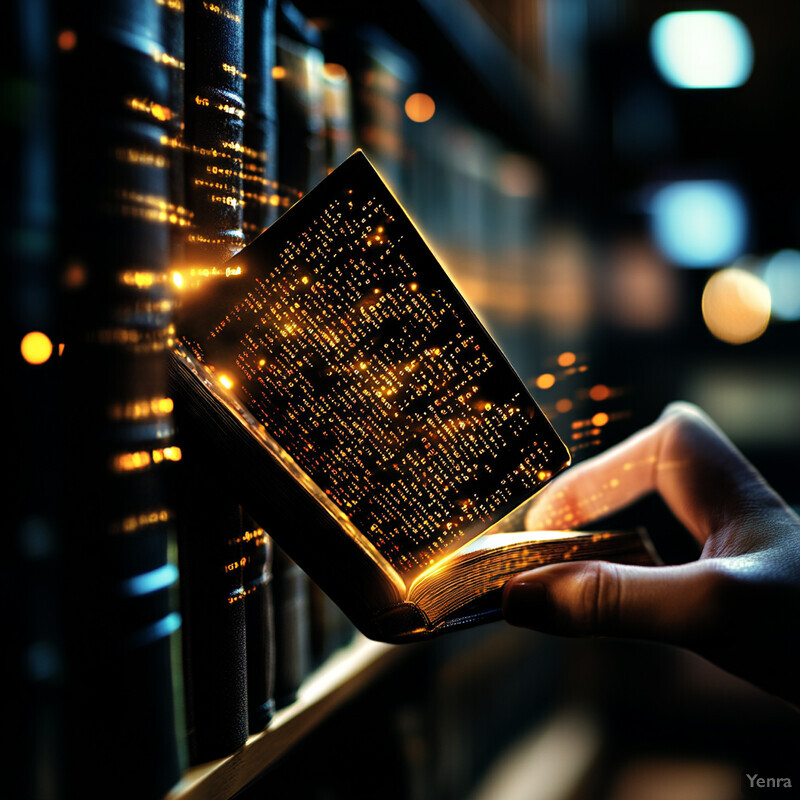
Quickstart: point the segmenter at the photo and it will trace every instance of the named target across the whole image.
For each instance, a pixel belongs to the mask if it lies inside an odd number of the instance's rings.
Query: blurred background
[[[650,422],[674,399],[702,405],[792,506],[799,505],[800,180],[797,34],[800,8],[794,0],[700,4],[653,0],[417,0],[406,2],[180,2],[76,3],[14,2],[3,74],[7,214],[3,236],[15,419],[13,534],[2,581],[16,675],[20,770],[7,780],[12,797],[72,798],[89,786],[107,795],[163,798],[187,767],[208,759],[183,753],[184,698],[187,608],[175,587],[188,582],[176,552],[182,504],[169,493],[182,453],[171,422],[164,353],[170,338],[174,269],[192,263],[212,272],[358,146],[375,163],[579,461],[603,450]],[[632,800],[733,800],[743,795],[746,773],[796,778],[800,720],[790,709],[682,651],[628,642],[569,641],[496,626],[446,636],[395,661],[266,770],[241,796],[261,796]],[[655,498],[647,498],[608,524],[646,524],[667,563],[694,559],[696,546]],[[134,760],[154,772],[127,794],[114,781]],[[221,98],[227,117],[204,119],[202,97]],[[55,365],[71,346],[79,355],[66,369]],[[120,703],[107,714],[102,697]]]

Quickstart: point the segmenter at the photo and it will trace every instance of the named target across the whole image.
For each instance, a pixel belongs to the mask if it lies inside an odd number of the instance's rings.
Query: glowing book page
[[[568,451],[487,332],[460,296],[417,230],[363,154],[357,152],[229,263],[217,281],[209,281],[201,303],[189,300],[181,332],[194,353],[232,390],[283,449],[402,577],[405,583],[472,539],[528,498],[570,461]]]

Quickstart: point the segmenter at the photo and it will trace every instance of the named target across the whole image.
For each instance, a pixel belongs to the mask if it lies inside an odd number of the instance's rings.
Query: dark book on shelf
[[[569,452],[501,351],[460,294],[393,194],[361,151],[357,151],[224,267],[216,282],[182,295],[172,369],[173,391],[203,432],[203,444],[220,472],[232,478],[242,504],[368,638],[396,642],[413,640],[500,617],[501,586],[516,572],[556,560],[597,558],[648,563],[652,558],[648,541],[641,532],[527,532],[519,528],[520,507],[571,461]]]
[[[175,416],[182,457],[176,482],[179,501],[177,510],[184,662],[185,712],[190,761],[196,763],[227,755],[245,743],[249,732],[246,612],[243,567],[243,532],[241,507],[226,478],[216,475],[204,449],[192,431],[193,418],[176,401]],[[244,91],[244,0],[223,0],[211,4],[195,0],[184,6],[184,126],[172,145],[185,182],[180,201],[186,204],[185,246],[176,253],[171,265],[201,281],[244,245],[243,219]]]
[[[178,530],[181,606],[183,617],[183,639],[186,728],[190,762],[196,764],[227,755],[243,745],[248,735],[248,687],[245,588],[243,570],[243,532],[241,510],[223,481],[215,480],[208,462],[197,455],[190,442],[185,446],[186,456],[182,465],[181,500]],[[179,414],[178,421],[184,431],[183,420]]]
[[[277,709],[283,708],[295,701],[299,687],[311,671],[312,657],[311,640],[310,583],[305,573],[279,546],[274,549],[273,570],[273,583],[275,614],[275,650],[276,654],[274,695]]]
[[[275,665],[276,661],[273,584],[273,544],[263,529],[244,512],[242,516],[244,528],[241,537],[241,556],[245,613],[248,716],[248,731],[251,735],[265,728],[272,719],[276,707],[275,698]]]

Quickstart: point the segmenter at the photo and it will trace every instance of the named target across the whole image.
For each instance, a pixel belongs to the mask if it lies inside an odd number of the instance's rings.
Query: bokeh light
[[[742,344],[756,339],[766,330],[770,317],[771,302],[769,289],[764,281],[755,274],[736,267],[731,267],[717,272],[707,281],[702,298],[702,311],[705,322],[709,330],[717,339],[733,344]]]
[[[573,352],[565,351],[559,355],[557,360],[560,367],[568,367],[573,365],[576,360],[576,356]]]
[[[24,360],[30,364],[37,365],[45,363],[51,357],[53,350],[53,345],[49,337],[45,334],[39,331],[33,331],[25,335],[21,341],[20,350]]]
[[[690,89],[729,88],[739,87],[749,79],[753,66],[753,44],[747,28],[740,19],[729,13],[717,11],[670,12],[657,20],[651,29],[650,44],[653,59],[662,77],[673,86]]]
[[[689,267],[715,267],[732,261],[744,252],[747,240],[748,213],[740,192],[729,182],[718,180],[687,180],[668,184],[655,193],[650,206],[653,233],[656,243],[666,258],[679,265]]]
[[[589,395],[592,400],[600,402],[609,398],[611,393],[609,388],[603,384],[597,384],[589,389]]]
[[[552,387],[555,383],[555,376],[550,373],[542,373],[536,380],[536,386],[541,389],[548,389]]]
[[[57,45],[59,49],[66,52],[74,49],[77,44],[77,36],[74,30],[66,29],[59,32],[57,36]]]
[[[408,117],[414,122],[421,123],[429,121],[433,116],[435,112],[435,104],[432,98],[428,95],[424,93],[414,93],[408,97],[405,103],[405,111]]]
[[[788,321],[800,320],[800,252],[793,249],[784,249],[775,254],[766,262],[763,272],[763,278],[770,292],[772,303],[772,313],[777,318]]]

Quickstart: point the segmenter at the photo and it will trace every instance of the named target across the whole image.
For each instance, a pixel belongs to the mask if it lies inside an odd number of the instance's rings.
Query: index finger
[[[648,493],[658,492],[676,516],[701,544],[713,533],[756,503],[780,501],[752,466],[707,415],[690,403],[671,404],[656,422],[609,450],[570,469],[542,491],[526,513],[526,527],[532,530],[560,530],[577,529],[631,504]]]

